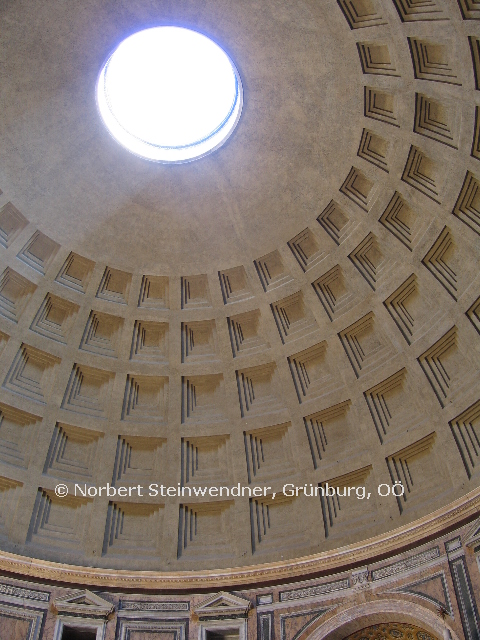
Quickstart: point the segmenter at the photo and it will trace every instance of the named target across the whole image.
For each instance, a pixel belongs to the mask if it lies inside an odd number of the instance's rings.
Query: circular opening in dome
[[[238,71],[225,51],[204,35],[188,29],[170,26],[163,26],[140,31],[122,41],[105,63],[98,78],[96,93],[99,111],[108,130],[117,141],[134,154],[153,161],[168,163],[188,162],[208,154],[223,144],[233,131],[240,117],[242,106],[242,86]]]

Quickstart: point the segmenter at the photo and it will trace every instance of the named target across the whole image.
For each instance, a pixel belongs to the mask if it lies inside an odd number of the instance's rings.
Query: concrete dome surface
[[[172,573],[272,567],[292,573],[307,558],[333,564],[350,548],[359,551],[370,540],[394,550],[397,530],[414,537],[415,528],[463,505],[467,518],[477,511],[480,474],[480,38],[479,9],[475,0],[325,0],[199,1],[31,2],[19,0],[1,6],[0,243],[0,548],[12,562],[55,564],[86,570]],[[193,163],[170,166],[149,162],[130,154],[108,134],[96,109],[95,84],[103,62],[120,41],[138,30],[161,25],[183,26],[205,34],[224,49],[238,67],[244,90],[243,113],[233,134],[221,148]],[[148,495],[151,483],[179,489],[174,495]],[[404,486],[403,496],[379,495],[378,486]],[[210,487],[246,487],[243,497]],[[354,491],[348,498],[348,487],[365,487],[365,498]],[[60,483],[69,490],[65,498],[54,493]],[[75,484],[93,490],[75,495]],[[286,484],[306,490],[283,492]],[[338,493],[320,496],[328,485]],[[109,484],[113,492],[94,493]]]

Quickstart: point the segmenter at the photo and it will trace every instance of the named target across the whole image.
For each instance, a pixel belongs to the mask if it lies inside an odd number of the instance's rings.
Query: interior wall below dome
[[[293,580],[266,584],[260,581],[247,587],[224,586],[220,590],[214,579],[206,580],[200,589],[186,587],[180,591],[111,588],[107,589],[89,584],[87,572],[84,585],[68,585],[68,573],[63,583],[3,573],[0,578],[0,638],[6,640],[360,640],[477,640],[480,633],[479,607],[480,579],[480,519],[476,520],[403,551],[347,570]]]

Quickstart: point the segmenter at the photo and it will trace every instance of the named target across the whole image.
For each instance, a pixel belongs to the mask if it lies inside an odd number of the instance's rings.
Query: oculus
[[[173,26],[161,26],[140,31],[123,40],[109,57],[101,69],[96,88],[97,105],[104,123],[111,134],[119,143],[136,155],[154,161],[166,163],[181,163],[200,158],[222,145],[234,130],[242,110],[242,83],[236,67],[223,49],[207,37],[195,31]]]

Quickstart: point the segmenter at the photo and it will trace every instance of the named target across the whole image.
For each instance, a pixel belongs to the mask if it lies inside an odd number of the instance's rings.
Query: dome
[[[44,3],[11,2],[2,7],[2,124],[0,132],[0,549],[20,567],[70,567],[69,571],[114,576],[150,571],[160,582],[209,574],[247,581],[260,570],[281,579],[346,564],[400,550],[441,529],[441,514],[478,514],[480,467],[480,290],[479,267],[480,199],[480,34],[475,1],[346,0],[155,2],[145,0],[75,3],[48,0]],[[95,89],[100,69],[123,40],[140,31],[167,26],[193,30],[222,48],[241,81],[244,97],[228,139],[194,161],[177,164],[154,163],[125,149],[107,131],[96,104]]]

